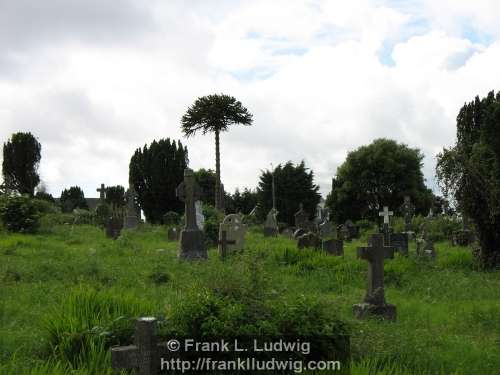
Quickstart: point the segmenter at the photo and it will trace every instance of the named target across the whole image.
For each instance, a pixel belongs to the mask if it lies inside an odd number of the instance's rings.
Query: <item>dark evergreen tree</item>
[[[105,202],[111,207],[115,207],[117,208],[122,207],[126,205],[125,191],[124,187],[120,185],[115,185],[117,186],[109,186],[105,188],[106,194]]]
[[[51,203],[55,203],[55,200],[52,195],[44,191],[39,191],[35,194],[35,198],[37,199],[46,201]]]
[[[89,208],[85,199],[83,190],[79,186],[74,186],[67,189],[63,190],[61,194],[60,201],[61,210],[66,213],[72,212],[73,210],[78,208],[83,209],[89,209]]]
[[[314,175],[313,171],[308,169],[303,161],[299,164],[295,165],[290,161],[283,165],[278,165],[274,170],[276,207],[279,212],[278,216],[278,220],[293,225],[294,223],[294,215],[299,209],[299,204],[302,203],[305,210],[309,213],[311,219],[316,211],[316,207],[320,200],[319,187],[314,184]],[[257,190],[257,198],[260,208],[258,215],[262,219],[272,207],[272,177],[273,171],[266,170],[262,172]]]
[[[5,187],[10,190],[16,191],[22,194],[27,194],[32,198],[34,195],[35,188],[40,181],[38,172],[38,168],[41,157],[41,145],[35,137],[30,133],[24,133],[20,132],[12,135],[10,140],[3,144],[3,161],[2,168]]]
[[[176,196],[175,190],[179,184],[183,181],[184,170],[188,165],[188,152],[187,147],[184,147],[180,141],[175,141],[168,138],[152,142],[149,146],[145,145],[142,149],[137,149],[131,159],[129,167],[129,180],[130,184],[137,192],[139,205],[144,212],[147,221],[156,224],[162,223],[162,217],[167,211],[183,212],[184,205]]]
[[[328,195],[326,204],[331,210],[333,219],[338,222],[342,222],[348,219],[354,220],[365,219],[378,220],[380,210],[385,206],[395,210],[401,205],[406,195],[410,196],[418,214],[426,214],[434,201],[432,191],[425,186],[422,170],[422,164],[423,156],[418,149],[412,149],[407,146],[388,139],[378,139],[369,144],[349,153],[346,160],[337,170],[337,175],[332,181],[332,192]]]
[[[215,133],[216,175],[216,179],[214,195],[216,208],[220,210],[219,194],[221,181],[220,178],[220,133],[229,130],[229,126],[233,124],[251,125],[253,120],[252,115],[241,103],[231,96],[222,94],[216,94],[198,98],[182,117],[182,130],[185,136],[188,137],[193,135],[200,131],[204,134],[211,132]]]
[[[476,226],[481,248],[478,254],[483,267],[489,269],[500,267],[500,93],[490,92],[487,97],[482,99],[477,96],[473,102],[464,104],[457,117],[457,140],[455,146],[450,149],[445,149],[438,155],[437,176],[445,196],[452,198],[459,210],[473,220]]]
[[[253,191],[245,187],[242,193],[237,188],[232,196],[232,199],[234,207],[234,212],[241,212],[245,214],[249,214],[256,205],[258,200],[257,193],[256,191]]]

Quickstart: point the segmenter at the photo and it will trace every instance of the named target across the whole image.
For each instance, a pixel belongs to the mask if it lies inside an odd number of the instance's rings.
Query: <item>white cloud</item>
[[[126,184],[129,159],[134,149],[159,138],[180,138],[188,147],[192,168],[214,168],[213,135],[183,139],[180,130],[180,119],[187,107],[199,96],[219,92],[235,95],[254,115],[254,125],[250,127],[236,126],[222,136],[222,175],[226,188],[256,187],[260,170],[291,160],[297,163],[304,159],[313,170],[324,194],[329,191],[332,176],[349,151],[380,137],[388,137],[422,149],[426,156],[424,169],[429,185],[433,187],[434,156],[441,148],[454,142],[456,114],[463,103],[500,87],[500,76],[494,74],[500,62],[499,29],[493,18],[499,12],[497,2],[480,0],[474,8],[464,1],[431,2],[427,0],[408,2],[406,7],[386,1],[216,1],[155,1],[147,4],[137,1],[100,3],[77,1],[69,8],[59,1],[53,0],[45,10],[37,13],[29,1],[13,2],[0,8],[10,15],[8,28],[0,26],[0,45],[7,51],[0,60],[0,137],[5,141],[14,131],[31,131],[39,137],[43,146],[41,173],[51,192],[58,195],[63,188],[77,184],[83,187],[88,196],[96,196],[95,187],[101,184]],[[39,17],[29,26],[22,19],[35,19]],[[392,57],[389,67],[384,60]]]

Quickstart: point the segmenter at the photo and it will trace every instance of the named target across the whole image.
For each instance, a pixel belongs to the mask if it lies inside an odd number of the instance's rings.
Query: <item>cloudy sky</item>
[[[500,88],[500,0],[412,0],[406,1],[344,0],[171,0],[159,1],[109,0],[0,0],[0,141],[5,142],[14,131],[31,131],[42,143],[41,177],[52,194],[58,196],[64,187],[80,185],[88,196],[96,196],[95,188],[101,183],[127,185],[128,163],[135,149],[155,139],[171,137],[188,145],[191,168],[214,168],[214,141],[211,135],[182,138],[179,118],[198,96],[224,92],[238,98],[254,115],[253,127],[236,126],[221,137],[222,178],[228,191],[238,187],[255,187],[261,170],[286,161],[305,162],[314,172],[323,194],[328,194],[331,178],[349,151],[380,137],[388,137],[421,149],[426,156],[424,170],[428,186],[435,189],[434,169],[436,153],[455,142],[455,117],[464,102]]]

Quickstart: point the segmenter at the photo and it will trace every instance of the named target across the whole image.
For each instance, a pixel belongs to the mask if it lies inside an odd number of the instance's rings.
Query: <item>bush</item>
[[[5,227],[8,231],[13,232],[32,233],[36,232],[39,227],[40,214],[33,200],[26,196],[13,196],[2,199],[0,206],[0,216]]]
[[[101,203],[96,206],[95,214],[96,224],[100,226],[104,227],[108,219],[112,214],[112,213],[111,209],[109,205],[105,203]]]
[[[205,236],[205,240],[207,247],[217,246],[218,242],[218,238],[219,226],[223,219],[224,215],[214,207],[205,203],[203,206],[203,213],[205,217],[205,223],[204,228]]]

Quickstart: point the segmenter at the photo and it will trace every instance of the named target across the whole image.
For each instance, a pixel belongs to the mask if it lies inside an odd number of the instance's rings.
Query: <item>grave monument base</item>
[[[336,256],[342,256],[344,255],[343,244],[343,240],[333,239],[322,240],[322,250],[328,253],[329,254]]]
[[[396,306],[391,304],[379,305],[375,305],[367,303],[361,303],[359,304],[353,305],[353,310],[354,316],[358,319],[365,319],[369,317],[375,316],[379,316],[385,319],[392,321],[396,321]]]
[[[207,259],[208,256],[204,240],[204,234],[201,230],[186,229],[181,231],[180,236],[180,246],[178,254],[178,258],[185,260]]]

